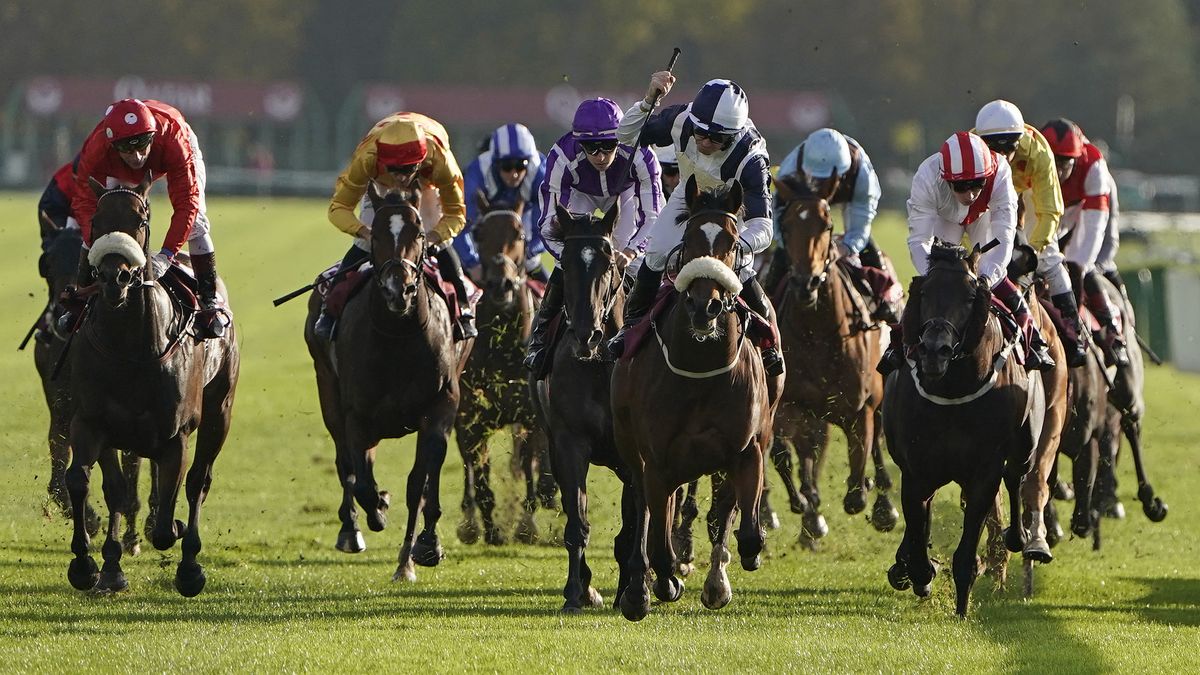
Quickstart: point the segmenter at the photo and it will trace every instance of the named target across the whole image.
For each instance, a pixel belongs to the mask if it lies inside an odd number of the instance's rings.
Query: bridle
[[[821,272],[816,275],[808,275],[809,282],[805,285],[811,292],[815,292],[828,281],[830,269],[836,260],[834,239],[832,235],[833,225],[832,219],[828,219],[822,233],[829,233],[828,242]],[[795,261],[792,261],[787,274],[786,279],[803,279],[804,277],[796,273]],[[809,201],[816,202],[820,200],[809,200],[801,198],[794,201],[795,206],[789,206],[789,211],[794,208],[799,208],[802,203]],[[780,231],[781,238],[785,240],[784,244],[786,251],[787,228],[781,226]]]
[[[601,318],[602,323],[607,321],[618,297],[623,275],[618,273],[610,266],[610,284],[605,290],[604,299],[602,303],[603,311]],[[568,235],[563,237],[562,241],[592,242],[598,244],[597,248],[612,250],[612,240],[606,235],[593,234],[595,235]],[[564,302],[563,314],[568,326],[571,323],[569,313]],[[612,257],[610,252],[609,257]]]
[[[739,274],[753,263],[754,255],[749,246],[741,237],[735,234],[735,258],[732,268],[735,273]],[[684,244],[682,241],[668,252],[666,259],[667,278],[673,282],[678,272],[683,266],[683,254]],[[710,208],[691,214],[679,223],[682,227],[685,233],[690,225],[699,218],[710,216],[714,214],[735,222],[735,233],[737,215],[720,209]]]
[[[133,233],[133,238],[140,243],[148,260],[149,256],[150,226],[149,221],[150,206],[148,200],[138,191],[124,187],[116,187],[105,191],[97,197],[97,206],[107,197],[114,194],[126,194],[132,196],[136,201],[139,208],[137,214],[140,220]],[[128,286],[132,289],[155,285],[155,281],[146,279],[144,272],[145,266],[133,270],[125,269],[118,272],[117,278],[113,280],[122,286]]]
[[[524,265],[520,264],[502,253],[498,253],[489,260],[504,267],[504,278],[508,280],[511,271],[517,283],[517,289],[524,285],[527,275]],[[522,243],[522,252],[527,244],[521,213],[510,209],[496,209],[484,213],[476,222],[471,229],[475,229],[494,216],[505,216],[513,218],[519,225],[519,234],[518,238]]]
[[[401,256],[397,257],[394,250],[392,256],[376,268],[374,276],[376,284],[380,287],[384,286],[387,274],[397,265],[402,265],[407,267],[415,273],[420,284],[421,267],[418,263]],[[406,225],[413,225],[417,230],[416,242],[422,242],[426,237],[421,225],[420,214],[412,206],[405,203],[392,205],[397,209],[408,208],[415,216],[415,221]],[[380,213],[386,206],[376,211],[376,221]],[[418,250],[423,252],[424,244],[418,245]],[[395,240],[392,248],[397,248]]]
[[[958,360],[968,355],[964,343],[965,337],[962,330],[944,317],[934,317],[923,323],[919,335],[922,337],[931,330],[943,328],[950,332],[954,341],[951,346],[951,361]],[[973,281],[977,280],[977,276],[969,270],[961,270],[942,267],[927,271],[927,276],[935,271],[956,273],[965,275]]]

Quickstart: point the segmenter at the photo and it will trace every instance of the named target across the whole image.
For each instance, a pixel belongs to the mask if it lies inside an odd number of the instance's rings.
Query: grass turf
[[[210,580],[201,597],[183,600],[171,586],[179,548],[157,553],[143,541],[143,554],[123,560],[131,589],[111,598],[76,592],[67,583],[70,523],[45,509],[49,464],[45,438],[47,416],[30,354],[0,349],[0,377],[8,384],[0,440],[0,669],[17,671],[146,670],[210,672],[235,670],[350,671],[404,668],[438,670],[602,670],[1013,671],[1197,670],[1200,637],[1200,569],[1197,564],[1195,440],[1199,431],[1200,378],[1165,368],[1150,368],[1145,436],[1151,480],[1173,509],[1165,523],[1150,524],[1139,511],[1130,461],[1120,465],[1121,490],[1130,515],[1123,521],[1104,521],[1105,549],[1095,554],[1084,540],[1064,540],[1053,564],[1037,568],[1037,592],[1031,601],[1021,599],[1019,560],[1012,561],[1009,588],[999,592],[987,577],[977,582],[969,620],[955,620],[949,569],[938,575],[929,601],[892,591],[884,579],[900,535],[875,533],[861,516],[846,516],[838,507],[845,477],[844,443],[836,433],[822,485],[831,532],[814,554],[795,545],[800,517],[781,511],[783,528],[769,533],[765,566],[753,575],[730,565],[735,600],[719,613],[702,609],[698,595],[707,565],[701,564],[679,603],[656,606],[641,624],[630,624],[609,608],[560,617],[566,557],[559,545],[465,546],[455,540],[462,471],[453,442],[443,473],[444,516],[439,530],[449,557],[435,569],[419,568],[416,584],[390,583],[402,527],[404,477],[412,463],[412,438],[381,445],[377,476],[396,496],[391,528],[366,534],[369,549],[356,557],[334,551],[339,493],[329,440],[320,420],[311,366],[301,336],[303,300],[273,309],[269,300],[306,282],[343,252],[348,241],[325,222],[321,200],[216,199],[209,201],[221,271],[230,287],[243,347],[242,375],[231,436],[215,468],[214,486],[204,513],[202,562]],[[15,346],[43,303],[43,285],[36,275],[35,194],[0,192],[0,297],[6,317],[0,343]],[[617,483],[605,469],[591,473],[591,562],[599,589],[609,603],[617,577],[610,546],[616,530]],[[962,524],[954,489],[940,492],[934,511],[933,556],[948,562]],[[508,475],[507,443],[501,439],[493,449],[505,524],[516,524],[518,484]],[[908,275],[903,221],[887,213],[877,221],[877,238]],[[542,511],[538,517],[545,538],[562,531],[562,516]],[[170,205],[156,199],[158,238]],[[99,504],[99,469],[93,473],[93,503]],[[707,545],[697,542],[697,560],[707,560]]]

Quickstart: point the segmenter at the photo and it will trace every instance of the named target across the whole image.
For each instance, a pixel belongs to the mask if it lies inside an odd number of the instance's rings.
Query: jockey
[[[1050,145],[1037,129],[1025,123],[1019,108],[1006,100],[995,100],[984,105],[977,114],[974,132],[982,138],[989,149],[1008,160],[1014,185],[1018,195],[1018,224],[1023,223],[1024,215],[1020,195],[1031,190],[1037,222],[1028,233],[1027,240],[1038,255],[1038,274],[1047,281],[1052,302],[1062,316],[1065,330],[1060,331],[1069,367],[1077,367],[1085,364],[1087,351],[1076,302],[1057,241],[1057,231],[1063,211],[1063,201]]]
[[[75,172],[79,158],[77,155],[72,161],[65,164],[56,171],[39,199],[38,207],[38,219],[40,224],[41,244],[44,254],[59,232],[66,229],[79,229],[79,224],[74,215],[71,196],[74,192],[76,179]]]
[[[1011,257],[1016,233],[1016,194],[1007,160],[990,150],[979,136],[968,132],[958,132],[948,138],[939,151],[923,161],[913,178],[911,195],[907,203],[909,232],[908,243],[913,264],[918,274],[915,284],[927,273],[928,257],[935,238],[958,244],[965,232],[972,245],[986,245],[994,239],[1000,243],[981,255],[978,265],[978,275],[1010,310],[1025,336],[1029,348],[1026,369],[1049,370],[1055,365],[1018,288],[1007,276],[1007,266]],[[881,367],[898,367],[904,359],[893,344],[884,356]],[[919,312],[920,293],[914,293],[904,313]],[[904,340],[910,345],[919,335],[903,335]]]
[[[72,196],[72,208],[84,236],[78,280],[91,276],[87,256],[92,240],[92,218],[96,210],[97,197],[88,183],[91,178],[107,188],[139,185],[149,172],[152,181],[166,176],[173,214],[161,248],[148,262],[156,278],[162,276],[186,242],[197,283],[201,309],[195,321],[197,337],[208,339],[224,336],[228,319],[223,300],[218,295],[214,245],[206,212],[205,190],[206,170],[196,135],[179,111],[170,105],[155,100],[122,99],[109,106],[103,119],[84,142],[76,167],[76,184]]]
[[[544,282],[548,281],[541,257],[545,249],[536,226],[540,220],[539,204],[536,193],[545,176],[545,156],[538,151],[533,136],[523,124],[510,123],[497,128],[490,137],[486,149],[468,165],[465,175],[466,221],[473,225],[479,217],[476,196],[481,193],[489,203],[513,205],[520,201],[525,204],[522,214],[526,232],[526,269],[529,276]],[[480,264],[471,229],[467,227],[454,241],[454,246],[464,265],[473,275],[477,274]]]
[[[1119,310],[1111,304],[1100,283],[1097,262],[1109,228],[1111,199],[1114,183],[1104,158],[1099,149],[1085,139],[1082,132],[1074,122],[1061,118],[1046,123],[1041,129],[1054,154],[1065,205],[1060,237],[1071,235],[1065,255],[1068,268],[1074,280],[1082,283],[1084,302],[1102,326],[1103,333],[1099,341],[1107,362],[1121,366],[1129,365],[1128,352],[1115,321]]]
[[[666,146],[650,146],[660,163],[662,191],[665,198],[669,198],[680,183],[680,175],[677,157],[673,145]]]
[[[860,271],[871,287],[876,306],[872,318],[897,324],[896,304],[901,293],[898,281],[884,269],[878,250],[870,236],[881,193],[879,181],[869,156],[857,141],[833,129],[823,128],[813,132],[782,161],[778,173],[781,177],[803,172],[801,186],[807,189],[807,196],[825,200],[831,204],[844,204],[845,235],[837,243],[842,258],[847,259],[855,270]],[[777,246],[772,258],[766,286],[773,291],[790,265],[785,247]],[[774,207],[774,219],[776,227],[788,204],[776,200]]]
[[[345,170],[338,177],[328,211],[329,222],[355,238],[338,269],[357,267],[369,257],[371,246],[371,222],[375,213],[366,195],[368,182],[374,182],[381,192],[396,189],[416,189],[422,192],[422,219],[427,225],[428,248],[436,254],[442,276],[455,286],[461,317],[454,330],[457,341],[477,335],[470,310],[461,262],[450,243],[465,225],[465,210],[462,174],[450,148],[448,134],[439,122],[418,113],[397,112],[376,123],[356,147]],[[337,320],[323,311],[314,328],[317,335],[328,339]],[[425,218],[427,208],[432,217]],[[353,210],[360,205],[358,216]]]
[[[659,177],[659,165],[653,153],[646,149],[617,143],[617,129],[623,115],[616,103],[605,98],[583,100],[575,113],[571,131],[558,139],[547,155],[545,177],[539,189],[540,231],[547,248],[557,261],[544,297],[533,324],[525,366],[536,372],[540,370],[545,358],[545,342],[547,325],[560,312],[563,302],[561,260],[562,245],[552,237],[555,206],[560,205],[573,214],[607,211],[614,203],[620,203],[620,215],[613,236],[618,252],[617,268],[623,269],[645,249],[645,233],[654,222],[663,202]]]
[[[716,188],[739,180],[744,191],[745,211],[738,219],[742,243],[752,255],[763,251],[772,242],[772,225],[770,216],[769,161],[765,141],[749,119],[747,98],[741,87],[727,79],[714,79],[704,85],[690,104],[668,106],[654,116],[649,115],[659,98],[668,94],[676,78],[668,70],[653,73],[645,98],[627,110],[617,134],[622,143],[673,147],[679,162],[681,182],[694,175],[701,190]],[[634,288],[626,300],[623,329],[609,342],[609,350],[618,357],[623,351],[625,331],[648,312],[656,295],[670,253],[679,243],[683,233],[677,222],[686,211],[684,190],[675,190],[647,235],[649,245]],[[742,298],[752,310],[773,323],[771,306],[748,264],[740,273],[743,283]],[[776,347],[763,349],[764,365],[769,376],[781,374],[785,365]]]

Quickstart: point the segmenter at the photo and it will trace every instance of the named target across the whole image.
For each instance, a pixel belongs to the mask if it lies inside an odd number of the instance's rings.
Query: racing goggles
[[[949,181],[950,188],[956,193],[966,193],[971,191],[982,190],[986,182],[986,178],[978,178],[969,180]]]
[[[719,133],[701,129],[697,127],[693,131],[693,137],[697,140],[708,140],[723,147],[727,146],[734,140],[734,134]]]
[[[505,158],[507,159],[502,159],[497,162],[498,169],[503,172],[518,172],[526,170],[529,163],[529,159],[519,158]]]
[[[120,153],[132,153],[147,147],[152,143],[154,135],[153,131],[112,142],[112,147]]]
[[[607,140],[591,141],[580,141],[581,148],[589,155],[595,156],[614,152],[619,142],[613,138]]]

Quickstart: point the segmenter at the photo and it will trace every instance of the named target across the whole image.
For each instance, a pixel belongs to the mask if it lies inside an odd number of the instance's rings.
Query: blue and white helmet
[[[741,131],[746,127],[748,120],[748,101],[745,93],[739,85],[727,79],[714,79],[706,83],[700,90],[691,104],[689,115],[690,120],[701,129],[715,133],[733,134]]]
[[[665,146],[652,146],[651,148],[659,162],[660,166],[678,167],[678,161],[674,145]]]
[[[831,128],[822,128],[811,133],[804,142],[802,169],[808,176],[820,179],[828,178],[835,174],[841,176],[850,169],[852,160],[849,146],[843,134]]]
[[[492,134],[489,146],[494,160],[507,159],[532,159],[537,153],[536,143],[530,131],[523,124],[515,123],[510,123],[497,128]]]

